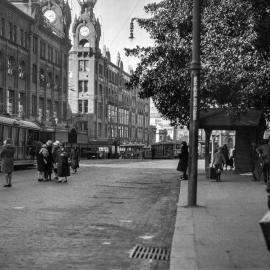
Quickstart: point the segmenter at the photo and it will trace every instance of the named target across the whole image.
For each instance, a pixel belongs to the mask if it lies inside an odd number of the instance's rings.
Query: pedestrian
[[[250,150],[251,166],[252,175],[253,175],[252,181],[258,181],[261,180],[257,178],[255,173],[256,165],[258,161],[259,156],[256,150],[257,147],[255,142],[253,141],[252,141],[250,146]]]
[[[57,166],[58,182],[61,183],[66,183],[67,181],[67,177],[70,176],[69,156],[63,144],[60,143],[59,148],[60,148],[57,154]],[[61,179],[64,178],[63,180]]]
[[[222,151],[225,159],[225,163],[223,164],[226,170],[227,170],[227,166],[228,166],[230,165],[229,160],[229,152],[228,148],[226,144],[224,144],[222,148]]]
[[[79,168],[80,155],[78,146],[76,144],[74,148],[73,147],[70,154],[71,166],[71,167],[73,171],[73,173],[76,173],[78,168]]]
[[[53,168],[54,176],[55,174],[54,180],[58,180],[57,168],[58,158],[58,153],[60,150],[60,146],[59,148],[60,143],[59,141],[55,141],[53,144],[52,151],[52,156]]]
[[[183,175],[181,177],[182,180],[188,180],[187,170],[188,166],[188,156],[189,156],[187,143],[184,140],[181,144],[181,146],[179,156],[179,160],[177,168],[178,171],[182,171],[183,173]]]
[[[46,169],[46,168],[48,161],[49,153],[47,149],[47,145],[45,144],[39,144],[37,155],[37,159],[38,175],[38,181],[46,181],[45,175]]]
[[[233,169],[235,164],[234,165],[235,161],[235,147],[234,147],[230,149],[229,154],[229,161],[230,169],[232,170]]]
[[[221,181],[221,176],[222,168],[223,164],[226,164],[226,162],[223,152],[223,148],[221,147],[219,147],[218,151],[214,154],[212,166],[215,168],[216,172],[216,180],[217,182]]]
[[[46,143],[47,148],[48,152],[47,163],[45,165],[45,181],[51,181],[51,177],[53,168],[53,162],[52,145],[52,141],[50,140],[49,139]]]
[[[259,156],[263,162],[263,173],[264,183],[267,184],[267,189],[266,187],[267,192],[270,192],[270,139],[269,137],[267,143],[264,144],[256,148],[256,150]]]
[[[5,183],[4,187],[11,187],[12,185],[12,173],[14,170],[14,158],[15,148],[13,144],[11,139],[6,139],[3,144],[3,147],[0,154],[1,160],[2,161],[1,168],[2,171],[5,175],[6,185]]]

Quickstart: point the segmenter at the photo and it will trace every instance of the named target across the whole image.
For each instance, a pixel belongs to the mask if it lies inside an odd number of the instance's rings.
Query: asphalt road
[[[174,228],[179,189],[178,174],[175,169],[178,160],[134,161],[130,160],[96,161],[82,161],[78,174],[70,176],[68,184],[60,184],[53,182],[38,183],[35,170],[21,170],[14,173],[13,187],[9,189],[0,186],[0,269],[48,269],[57,270],[61,269],[114,270],[136,270],[157,269],[164,270],[169,269],[169,261],[150,259],[130,258],[136,245],[170,250]],[[3,175],[1,174],[2,183],[4,183]]]

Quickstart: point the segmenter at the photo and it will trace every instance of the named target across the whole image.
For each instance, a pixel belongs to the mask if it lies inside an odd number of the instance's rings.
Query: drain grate
[[[138,245],[136,245],[132,251],[130,255],[130,258],[144,259],[148,259],[159,260],[168,261],[170,253],[167,248],[153,247],[149,247]]]

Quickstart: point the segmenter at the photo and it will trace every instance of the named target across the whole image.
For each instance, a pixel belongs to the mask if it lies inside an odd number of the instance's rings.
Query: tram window
[[[3,136],[3,140],[6,140],[8,138],[12,138],[12,130],[11,126],[4,126]]]
[[[13,141],[14,145],[18,146],[16,145],[18,145],[19,133],[19,128],[17,127],[12,127],[12,137],[11,137]]]
[[[25,144],[26,130],[23,128],[20,129],[19,140],[19,145],[23,145],[22,146]]]

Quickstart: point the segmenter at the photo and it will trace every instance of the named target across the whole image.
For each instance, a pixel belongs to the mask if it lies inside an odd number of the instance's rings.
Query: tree
[[[204,0],[202,10],[202,49],[202,79],[200,95],[200,109],[205,109],[216,106],[225,108],[233,114],[253,108],[262,109],[266,113],[270,112],[270,67],[269,63],[270,55],[270,25],[268,21],[270,17],[270,5],[267,0]],[[145,29],[155,41],[155,45],[151,47],[138,47],[131,49],[126,49],[126,54],[140,57],[140,62],[132,76],[128,87],[137,87],[141,88],[140,97],[152,97],[159,112],[174,124],[188,125],[189,121],[190,75],[192,28],[192,0],[164,0],[158,3],[149,4],[145,8],[146,13],[152,16],[148,19],[138,19],[139,26]]]

